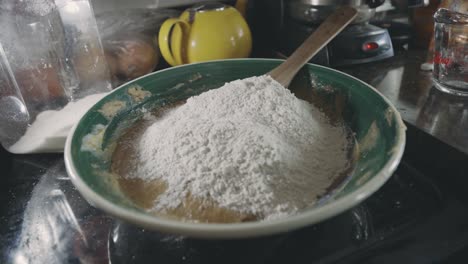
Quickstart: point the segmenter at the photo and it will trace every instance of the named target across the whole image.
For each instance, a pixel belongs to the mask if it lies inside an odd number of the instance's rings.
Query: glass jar
[[[434,15],[435,24],[434,33],[434,63],[433,78],[435,86],[441,91],[456,95],[468,96],[468,14],[462,13],[441,8]]]

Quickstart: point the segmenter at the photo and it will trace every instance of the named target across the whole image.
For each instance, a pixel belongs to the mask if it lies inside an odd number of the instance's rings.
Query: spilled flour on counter
[[[91,107],[104,97],[108,93],[101,93],[89,95],[77,101],[69,102],[65,107],[60,110],[47,110],[38,114],[35,120],[28,128],[23,136],[15,143],[9,147],[9,151],[16,154],[31,153],[54,152],[62,152],[64,147],[67,135],[72,128]]]
[[[214,201],[218,205],[235,211],[257,215],[262,219],[273,219],[292,214],[314,204],[318,195],[322,195],[335,179],[348,168],[346,135],[344,127],[331,125],[324,114],[307,102],[297,98],[288,90],[267,75],[230,82],[219,88],[188,99],[184,105],[171,110],[147,128],[140,140],[138,150],[138,167],[130,177],[137,177],[148,181],[159,179],[167,183],[167,190],[158,197],[153,209],[161,212],[178,207],[188,195],[202,199]]]

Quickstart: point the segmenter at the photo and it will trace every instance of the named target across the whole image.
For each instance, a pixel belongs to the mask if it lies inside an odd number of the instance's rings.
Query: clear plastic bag
[[[167,18],[179,15],[180,11],[165,9],[134,9],[130,10],[103,13],[96,16],[98,26],[102,40],[106,58],[110,69],[114,86],[118,85],[151,72],[155,69],[159,62],[160,56],[156,38],[160,26]]]
[[[104,54],[92,8],[88,0],[5,0],[0,9],[0,61],[0,82],[5,85],[0,86],[0,143],[12,153],[62,152],[67,132],[87,109],[80,108],[70,112],[68,116],[63,114],[63,109],[70,104],[95,94],[110,91],[112,87],[109,70]]]

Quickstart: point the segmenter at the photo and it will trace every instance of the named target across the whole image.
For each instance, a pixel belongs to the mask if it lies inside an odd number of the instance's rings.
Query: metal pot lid
[[[211,3],[201,3],[193,6],[193,7],[186,9],[189,14],[189,23],[193,23],[195,18],[195,14],[210,11],[222,11],[230,7],[226,5],[221,3],[213,2]]]
[[[363,0],[293,0],[289,3],[294,4],[292,3],[297,3],[309,5],[314,6],[340,6],[345,5],[354,6],[358,6],[365,5],[367,1]]]
[[[211,2],[213,3],[204,3],[198,4],[192,7],[187,9],[188,12],[195,12],[214,11],[220,11],[226,9],[228,6],[224,4],[215,2]]]
[[[329,16],[334,10],[336,6],[313,6],[297,2],[291,2],[287,7],[286,16],[295,20],[301,22],[308,24],[319,24]],[[353,7],[358,11],[357,17],[353,20],[351,24],[354,24],[368,22],[375,14],[375,9],[372,9],[365,5]]]

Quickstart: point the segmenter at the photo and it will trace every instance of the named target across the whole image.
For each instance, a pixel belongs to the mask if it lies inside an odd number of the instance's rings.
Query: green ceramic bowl
[[[196,237],[227,238],[256,236],[284,232],[316,223],[353,207],[369,196],[385,183],[395,170],[402,156],[405,143],[405,127],[399,114],[391,103],[372,87],[357,79],[333,69],[311,64],[305,66],[314,88],[296,93],[312,99],[325,112],[335,113],[335,117],[343,118],[354,133],[359,146],[355,170],[349,175],[348,179],[317,205],[296,215],[276,220],[228,224],[213,224],[182,222],[153,216],[134,206],[121,192],[114,176],[108,173],[109,163],[109,154],[112,149],[112,139],[119,135],[123,128],[142,115],[142,109],[148,109],[176,102],[220,86],[229,81],[263,74],[280,64],[281,60],[263,59],[235,59],[194,64],[175,67],[150,74],[126,84],[115,90],[91,108],[74,128],[67,140],[65,151],[65,161],[68,172],[73,183],[86,200],[91,204],[118,218],[126,220],[140,226],[160,231]]]

